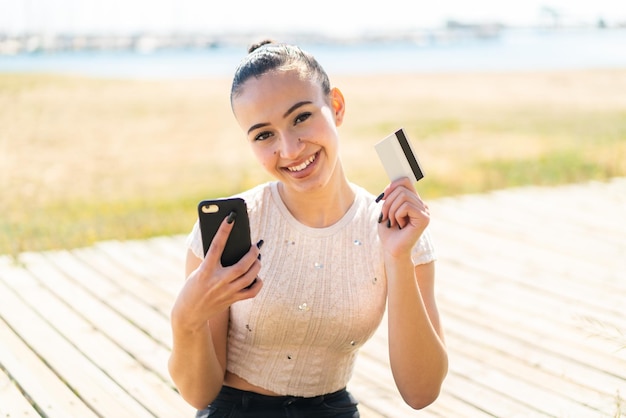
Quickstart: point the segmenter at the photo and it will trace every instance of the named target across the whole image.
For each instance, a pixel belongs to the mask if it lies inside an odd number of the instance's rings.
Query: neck
[[[327,227],[333,225],[341,219],[352,205],[355,195],[345,176],[341,175],[336,181],[332,181],[318,189],[301,192],[291,189],[285,188],[283,184],[279,182],[279,192],[284,203],[294,217],[301,223],[310,227],[319,228]]]

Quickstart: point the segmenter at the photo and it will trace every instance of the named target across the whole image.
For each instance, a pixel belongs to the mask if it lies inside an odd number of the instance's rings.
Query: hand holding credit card
[[[389,178],[392,182],[402,177],[407,177],[414,183],[418,181],[424,177],[423,173],[410,143],[407,138],[403,129],[399,130],[385,138],[376,144],[375,148]]]

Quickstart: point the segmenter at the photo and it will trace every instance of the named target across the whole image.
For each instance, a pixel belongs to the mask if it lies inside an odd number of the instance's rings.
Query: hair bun
[[[271,44],[276,43],[274,40],[270,39],[264,39],[264,40],[251,44],[248,48],[248,53],[251,53],[263,46],[267,44]]]

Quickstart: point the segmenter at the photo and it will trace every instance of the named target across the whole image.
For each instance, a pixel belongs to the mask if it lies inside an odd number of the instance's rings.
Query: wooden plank
[[[622,301],[620,294],[598,285],[597,280],[602,281],[605,276],[615,277],[618,273],[608,266],[601,268],[596,264],[596,275],[590,277],[587,272],[578,272],[570,270],[565,273],[561,266],[568,264],[569,260],[574,264],[578,256],[559,257],[545,248],[541,249],[518,240],[490,234],[471,228],[466,228],[462,225],[449,221],[448,225],[438,224],[437,228],[438,238],[446,240],[446,249],[454,260],[449,261],[457,264],[462,263],[468,267],[483,271],[494,276],[508,275],[512,280],[516,280],[521,284],[534,287],[543,292],[548,292],[556,297],[568,300],[572,303],[582,304],[590,308],[612,313],[618,317],[622,315]]]
[[[457,363],[457,358],[483,364],[485,359],[489,359],[488,367],[492,370],[496,370],[510,379],[532,386],[534,390],[540,392],[541,396],[537,397],[523,397],[527,399],[531,399],[536,403],[542,397],[549,396],[557,399],[553,402],[545,402],[552,408],[559,404],[565,406],[567,411],[577,410],[579,414],[591,415],[596,416],[607,410],[611,405],[612,398],[605,396],[593,387],[572,381],[548,368],[542,366],[543,359],[538,362],[530,361],[538,357],[533,353],[524,357],[515,356],[516,352],[503,351],[501,347],[496,346],[472,339],[472,335],[458,335],[455,330],[449,333],[452,340],[461,344],[464,348],[462,355],[458,352],[453,353],[451,361]],[[511,391],[514,385],[499,385],[499,387]],[[518,390],[511,398],[522,397],[522,391]],[[480,378],[481,385],[485,383],[484,379]],[[573,414],[558,413],[559,416]],[[460,369],[455,364],[455,370]],[[467,375],[468,379],[473,377]]]
[[[567,222],[568,214],[584,212],[579,215],[590,218],[589,214],[603,214],[607,205],[606,199],[596,201],[593,206],[582,211],[579,205],[560,205],[562,213],[547,209],[549,203],[542,205],[530,191],[521,190],[516,193],[509,192],[505,196],[495,193],[485,196],[470,196],[447,200],[438,204],[434,216],[439,221],[444,220],[460,226],[479,230],[489,235],[511,238],[519,238],[540,248],[548,248],[566,255],[579,254],[604,265],[610,266],[616,264],[624,267],[625,259],[615,256],[623,253],[615,242],[606,239],[616,232],[614,228],[589,236],[591,227],[581,228],[580,225],[587,226],[591,218],[584,222]],[[612,224],[620,224],[618,214],[614,212],[613,216],[600,216]],[[586,238],[595,237],[593,246],[586,245]],[[564,236],[571,236],[576,239],[562,239]],[[584,188],[579,193],[584,196]],[[546,198],[545,202],[555,202]],[[622,210],[626,212],[626,207],[622,206]],[[495,206],[499,210],[492,210]]]
[[[121,254],[117,250],[115,253],[118,260],[123,261],[125,266],[131,266],[137,275],[143,275],[149,278],[151,284],[161,287],[169,293],[177,293],[180,287],[179,284],[183,281],[184,265],[184,259],[182,264],[174,264],[173,259],[161,255],[156,247],[150,245],[150,240],[146,241],[135,241],[125,242],[123,254],[125,258],[120,258]],[[111,246],[109,250],[115,250],[116,246]],[[181,246],[180,251],[185,248]],[[173,288],[172,284],[177,284]]]
[[[25,258],[28,262],[28,270],[39,281],[40,285],[44,287],[57,298],[69,306],[95,329],[106,336],[118,346],[122,348],[140,362],[142,366],[149,369],[163,380],[169,382],[169,375],[166,365],[169,354],[169,348],[146,333],[142,329],[137,327],[135,321],[126,317],[115,308],[116,304],[110,303],[105,294],[95,294],[90,292],[65,275],[63,271],[56,269],[54,264],[50,260],[50,255],[36,254],[30,254]],[[90,286],[99,286],[95,283],[100,279],[94,276],[84,277]]]
[[[0,359],[2,359],[2,364],[0,364],[0,417],[32,417],[40,415],[37,409],[40,406],[34,406],[31,402],[30,396],[25,391],[24,386],[28,385],[22,381],[18,382],[15,377],[9,375],[9,369],[17,373],[17,377],[22,377],[17,369],[24,366],[20,363],[25,359],[18,359],[13,354],[15,351],[19,356],[30,352],[27,347],[22,346],[15,350],[15,343],[21,343],[8,327],[4,321],[0,320],[0,350]],[[41,366],[45,366],[36,359],[35,361]],[[50,406],[46,405],[49,411]],[[30,366],[31,362],[26,363]],[[55,378],[54,382],[58,382]]]
[[[567,228],[576,233],[583,232],[603,241],[623,237],[626,232],[626,225],[622,223],[615,223],[614,220],[619,219],[626,209],[626,202],[623,197],[626,193],[626,187],[622,186],[621,192],[610,193],[611,184],[593,183],[579,185],[572,185],[555,188],[532,188],[501,190],[492,194],[497,201],[498,207],[508,211],[522,207],[540,215],[542,219],[549,219],[561,228]],[[533,198],[532,205],[527,205],[529,197]],[[613,186],[618,186],[620,182],[614,182]]]
[[[594,291],[588,290],[585,286],[579,287],[572,284],[566,288],[548,283],[561,281],[555,274],[542,273],[535,276],[524,274],[523,262],[520,262],[520,272],[516,274],[503,274],[490,264],[469,260],[455,262],[460,267],[456,272],[448,273],[456,276],[461,284],[453,284],[462,288],[457,292],[472,291],[481,292],[483,297],[496,296],[495,303],[508,303],[501,312],[514,314],[518,311],[525,315],[532,314],[548,325],[555,321],[561,328],[557,332],[569,332],[575,339],[580,337],[580,331],[590,327],[584,325],[590,320],[595,319],[617,326],[624,319],[610,301],[613,297],[611,290]],[[597,339],[583,339],[582,344],[600,343]],[[626,359],[626,353],[618,353],[622,358]],[[596,296],[600,301],[594,300],[589,294]],[[473,284],[469,285],[473,277],[477,277]],[[549,314],[551,322],[544,322]],[[607,304],[603,305],[600,300],[608,300]],[[447,268],[446,264],[442,263],[442,268]],[[517,263],[511,262],[512,267]]]
[[[584,403],[590,400],[607,415],[614,414],[617,390],[625,386],[618,378],[606,386],[601,396],[594,385],[598,378],[606,382],[605,373],[597,374],[595,359],[606,360],[606,356],[624,358],[624,352],[614,345],[600,343],[597,339],[581,333],[581,312],[605,319],[612,318],[615,325],[624,323],[624,312],[614,308],[617,303],[603,303],[623,293],[624,280],[620,280],[604,265],[600,266],[584,257],[584,248],[571,247],[568,252],[559,253],[558,245],[545,246],[529,252],[525,247],[544,238],[535,236],[530,219],[519,223],[513,230],[507,227],[507,219],[498,219],[498,214],[518,215],[513,209],[508,212],[500,210],[503,205],[490,198],[475,197],[483,203],[478,205],[463,198],[445,203],[445,209],[453,208],[442,216],[437,203],[431,210],[435,213],[434,232],[435,239],[443,242],[438,271],[438,285],[444,323],[447,330],[451,357],[455,355],[454,345],[463,346],[462,358],[472,357],[472,353],[466,349],[467,341],[455,334],[456,328],[465,332],[474,319],[466,314],[470,312],[484,320],[477,325],[486,326],[485,322],[501,324],[504,330],[510,329],[512,334],[505,336],[507,342],[519,334],[516,330],[521,326],[536,334],[534,338],[529,333],[525,338],[531,347],[543,342],[542,335],[547,334],[562,340],[554,344],[554,350],[568,349],[571,345],[579,346],[593,354],[585,365],[564,361],[556,352],[553,359],[539,351],[523,351],[504,345],[506,351],[528,358],[528,364],[522,362],[520,367],[531,367],[534,361],[548,365],[549,379],[560,392],[566,392],[580,384],[588,384],[574,393],[580,395],[580,402]],[[485,232],[474,220],[493,219],[505,226],[497,230]],[[534,264],[546,273],[538,277],[524,273],[527,269],[524,264]],[[459,307],[458,322],[454,328],[450,326],[451,315],[446,306]],[[451,364],[452,369],[444,390],[453,390],[455,366]],[[477,337],[491,337],[502,330],[488,329]],[[566,242],[577,230],[573,229],[557,236]],[[555,285],[552,275],[560,277],[565,269],[566,278]],[[613,364],[623,380],[622,363]],[[572,284],[579,287],[574,292],[562,291],[571,288]],[[543,383],[542,376],[536,377],[531,381]],[[493,339],[486,338],[486,344],[495,345]],[[589,379],[590,367],[597,377]],[[597,297],[588,297],[590,287],[592,295],[595,289]],[[481,358],[492,358],[488,351]],[[606,205],[605,200],[598,200],[598,205]],[[524,379],[524,374],[517,373],[518,378]],[[546,290],[545,283],[553,285]],[[475,331],[469,331],[469,339]],[[563,299],[564,293],[571,297]],[[623,253],[624,243],[622,239],[621,246]],[[485,310],[485,306],[494,308]],[[559,360],[554,366],[554,359]]]
[[[100,280],[109,282],[110,286],[130,295],[135,295],[136,303],[146,305],[147,309],[156,311],[165,317],[169,316],[173,298],[171,292],[161,289],[152,282],[134,271],[118,259],[111,256],[97,247],[90,247],[70,251],[73,258],[72,264],[77,271],[96,271],[91,275],[97,275]],[[107,242],[107,248],[116,245],[120,246],[119,251],[124,252],[126,247],[121,243]]]
[[[448,291],[440,291],[440,305],[443,309],[443,317],[449,322],[456,315],[459,319],[458,328],[462,330],[473,323],[488,329],[481,336],[494,346],[493,336],[504,332],[507,344],[513,341],[526,341],[526,348],[505,347],[508,351],[544,364],[553,364],[556,357],[561,365],[552,372],[562,380],[569,378],[581,385],[588,384],[586,390],[587,398],[597,396],[597,385],[603,387],[602,405],[598,406],[607,414],[614,407],[616,390],[624,387],[623,380],[610,378],[607,374],[616,373],[626,369],[623,364],[624,353],[615,350],[615,346],[600,344],[598,340],[580,333],[582,328],[575,326],[576,314],[584,304],[567,302],[558,288],[548,295],[539,287],[527,284],[550,280],[548,276],[543,281],[521,277],[513,262],[508,269],[496,267],[492,270],[486,267],[495,263],[476,261],[472,255],[460,251],[465,247],[470,253],[477,249],[461,244],[453,263],[441,262],[439,268],[439,287],[452,286]],[[576,302],[584,298],[584,289],[572,295]],[[602,313],[602,305],[594,304],[589,310]],[[455,237],[462,236],[466,230],[462,228],[455,228]],[[453,240],[451,231],[449,242],[453,248],[459,240]],[[481,243],[480,251],[485,250],[484,239],[473,241]],[[603,364],[603,372],[598,373],[597,368]],[[589,375],[590,370],[596,375],[592,380]],[[577,354],[565,362],[572,352]],[[517,257],[521,252],[509,252]],[[588,402],[583,396],[580,402]],[[582,368],[592,369],[580,372]],[[458,250],[451,248],[453,254]]]
[[[145,241],[154,252],[156,256],[166,259],[173,265],[178,272],[179,275],[184,275],[185,257],[186,259],[187,249],[185,245],[186,235],[177,235],[173,236],[157,237]]]
[[[491,398],[495,393],[517,403],[511,411],[495,411],[493,405],[501,405],[503,401],[485,403],[484,408],[495,412],[499,416],[509,416],[514,413],[524,412],[530,414],[542,413],[551,416],[595,416],[602,412],[600,409],[591,407],[585,404],[586,400],[573,399],[567,394],[561,392],[563,388],[549,388],[536,379],[541,376],[531,366],[492,349],[474,350],[472,346],[461,356],[453,356],[451,361],[455,363],[455,371],[463,375],[469,381],[473,381],[482,386],[489,389]],[[484,358],[490,358],[489,363],[485,363]],[[477,354],[487,355],[483,358]]]
[[[387,340],[387,319],[386,314],[381,324],[373,337],[361,349],[358,356],[353,378],[350,383],[353,388],[358,384],[358,390],[354,389],[364,401],[363,402],[382,413],[386,411],[390,417],[403,416],[439,416],[443,417],[456,416],[486,417],[490,415],[478,409],[464,398],[463,394],[465,390],[459,395],[447,391],[448,381],[458,379],[452,370],[446,381],[443,391],[437,401],[423,410],[415,411],[408,407],[401,398],[395,385],[390,367]],[[389,404],[393,405],[393,409],[389,409]]]
[[[463,282],[456,284],[456,291],[444,296],[447,303],[459,308],[470,310],[470,315],[479,315],[484,318],[498,316],[503,326],[514,326],[518,336],[524,336],[533,341],[548,339],[558,340],[558,344],[566,346],[576,346],[588,363],[592,363],[595,367],[606,362],[606,370],[626,368],[626,352],[620,351],[615,343],[609,340],[597,338],[586,332],[586,328],[580,326],[580,315],[585,313],[576,305],[571,305],[557,299],[546,297],[542,294],[518,286],[504,277],[496,277],[497,284],[486,288],[481,288],[478,277],[483,278],[483,274],[462,269],[451,268],[445,272],[454,275],[457,270],[457,276],[463,274]],[[448,269],[446,265],[441,269]]]
[[[128,283],[133,283],[131,276],[127,276],[118,282],[114,282],[105,276],[106,272],[105,267],[89,265],[74,256],[74,252],[59,251],[48,257],[50,261],[68,277],[99,301],[109,306],[152,338],[166,347],[171,347],[171,332],[168,315],[155,308],[154,302],[150,298],[152,293],[146,292],[132,291],[127,287],[122,286],[121,282]]]
[[[458,339],[457,343],[466,348],[459,358],[475,358],[477,362],[490,370],[498,370],[498,364],[507,364],[507,362],[517,362],[516,368],[501,368],[505,372],[514,374],[517,380],[533,385],[546,391],[555,391],[574,402],[571,407],[576,409],[578,402],[584,406],[607,413],[611,407],[615,389],[623,386],[623,382],[595,369],[592,365],[586,365],[568,358],[559,351],[547,350],[535,340],[529,341],[512,336],[503,329],[496,331],[488,327],[485,323],[473,322],[468,318],[467,310],[460,309],[456,312],[445,309],[444,313],[448,324],[453,324],[449,332],[451,339]],[[558,386],[546,387],[546,374],[561,382]],[[484,351],[479,355],[474,354],[476,347],[482,347]],[[483,380],[485,379],[477,374],[468,378]],[[574,392],[565,392],[566,387]],[[510,333],[516,334],[514,327]],[[486,315],[486,322],[491,318]],[[501,388],[509,389],[504,384]],[[487,364],[484,359],[490,359]]]
[[[30,306],[37,312],[55,324],[60,333],[68,337],[74,346],[82,352],[84,356],[114,380],[135,399],[156,416],[176,416],[184,411],[191,413],[192,411],[176,392],[170,382],[166,367],[169,351],[155,342],[144,333],[83,291],[70,283],[52,267],[43,256],[31,255],[27,260],[29,272],[40,278],[39,284],[50,292],[48,295],[35,295],[29,299]],[[86,328],[91,328],[96,332],[87,334],[81,331]],[[23,279],[21,286],[25,284]]]
[[[30,404],[29,400],[25,398],[15,385],[13,379],[11,378],[0,368],[0,417],[23,417],[39,415],[35,408]]]
[[[30,403],[37,406],[32,408],[47,416],[63,418],[68,416],[93,417],[97,416],[92,409],[86,404],[75,390],[59,377],[56,371],[50,367],[46,358],[42,357],[40,352],[28,345],[21,335],[16,334],[6,321],[3,311],[10,308],[15,297],[12,289],[7,288],[5,281],[13,279],[20,280],[25,274],[24,270],[16,266],[11,262],[1,263],[0,286],[0,342],[0,364],[13,381],[13,386],[18,386]],[[0,402],[0,411],[3,406],[8,406],[9,402]],[[39,412],[35,414],[23,416],[38,416]],[[14,397],[12,401],[18,402],[18,398]],[[8,416],[22,416],[17,414]]]
[[[586,283],[580,283],[585,280],[574,274],[565,274],[558,268],[551,266],[554,260],[550,253],[536,254],[521,255],[520,247],[510,249],[503,243],[489,244],[485,238],[482,242],[487,251],[493,251],[493,260],[481,260],[468,250],[464,257],[454,257],[454,261],[443,255],[441,266],[462,266],[463,271],[459,271],[457,275],[461,277],[466,273],[470,277],[477,274],[482,278],[477,283],[485,293],[509,292],[521,292],[550,305],[573,306],[578,310],[590,313],[596,312],[608,318],[622,319],[621,311],[612,308],[612,303],[602,304],[602,300],[612,301],[615,293],[619,291],[610,287],[594,285],[595,289],[590,289]],[[458,248],[462,248],[464,243],[463,239],[456,239],[462,243],[450,243],[447,248],[454,253]],[[505,260],[510,269],[502,271],[502,255],[508,251],[512,254]],[[588,295],[593,295],[601,300],[596,300]],[[441,236],[448,238],[442,232]],[[535,265],[529,268],[529,264]],[[501,296],[509,296],[507,293]],[[468,235],[472,237],[471,231]],[[599,273],[596,277],[603,275]],[[532,309],[532,305],[527,308]]]
[[[27,303],[27,298],[34,298],[42,290],[39,286],[31,284],[19,286],[19,292],[15,292],[12,287],[20,280],[26,281],[27,274],[24,270],[13,272],[0,283],[0,294],[6,295],[0,305],[0,315],[20,337],[53,371],[89,408],[105,416],[130,417],[147,417],[152,415],[134,400],[101,370],[86,358],[74,345],[58,332],[54,325],[31,310]],[[95,336],[95,332],[88,328],[81,332]],[[11,287],[6,287],[9,282]]]
[[[184,278],[181,274],[181,266],[171,266],[165,267],[164,260],[157,258],[150,252],[143,248],[135,241],[131,241],[122,245],[112,241],[108,241],[97,244],[96,248],[109,256],[112,262],[117,262],[131,273],[139,281],[143,281],[146,285],[163,290],[166,294],[170,295],[175,294],[179,291]],[[182,264],[182,270],[184,273],[184,264]]]
[[[477,411],[474,415],[467,415],[473,417],[524,417],[528,416],[537,417],[543,417],[548,415],[535,411],[529,411],[527,407],[495,390],[496,388],[491,387],[482,383],[481,379],[473,379],[465,373],[461,373],[456,370],[457,364],[452,355],[451,360],[451,365],[453,368],[450,372],[450,376],[446,379],[444,391],[459,399],[465,404]]]

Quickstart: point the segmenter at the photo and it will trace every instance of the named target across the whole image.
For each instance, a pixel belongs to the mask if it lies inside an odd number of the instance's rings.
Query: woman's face
[[[232,103],[235,117],[245,133],[255,155],[265,169],[291,191],[303,192],[318,189],[328,184],[338,174],[338,135],[337,128],[342,122],[344,110],[344,100],[339,90],[333,89],[329,96],[324,94],[320,86],[314,81],[300,77],[299,72],[295,70],[273,71],[258,78],[251,78],[244,83],[238,95],[234,97]]]

